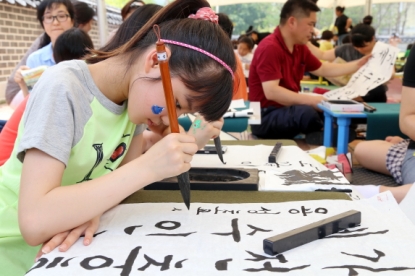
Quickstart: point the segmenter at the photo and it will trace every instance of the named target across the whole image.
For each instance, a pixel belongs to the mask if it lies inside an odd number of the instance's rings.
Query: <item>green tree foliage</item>
[[[253,4],[249,4],[239,4],[226,6],[222,6],[219,8],[219,12],[222,12],[228,15],[234,24],[234,30],[233,35],[239,35],[245,33],[246,29],[251,25],[253,26],[255,30],[262,32],[272,32],[279,23],[279,16],[283,3],[257,3]]]
[[[279,17],[283,3],[251,3],[247,4],[240,4],[224,6],[219,6],[219,11],[227,14],[234,23],[234,35],[239,35],[245,33],[246,29],[251,25],[258,31],[263,32],[272,32],[279,23]],[[401,35],[415,35],[415,19],[409,16],[415,12],[415,3],[411,2],[403,2],[401,3],[392,3],[376,4],[372,5],[373,26],[376,30],[378,35],[388,35],[394,32]],[[334,8],[323,8],[317,15],[318,18],[316,27],[321,30],[329,29],[333,24],[335,19]],[[364,6],[358,6],[354,7],[346,7],[345,14],[351,18],[354,25],[361,23],[365,15]]]

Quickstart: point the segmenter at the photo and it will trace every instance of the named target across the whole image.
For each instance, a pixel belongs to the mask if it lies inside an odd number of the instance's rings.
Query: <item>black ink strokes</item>
[[[259,228],[249,224],[246,225],[255,231],[253,231],[251,232],[246,235],[250,235],[253,236],[256,232],[260,231],[261,232],[270,232],[273,230],[267,230]]]
[[[285,172],[281,174],[274,174],[285,181],[284,185],[289,186],[289,185],[313,183],[320,184],[331,184],[335,181],[340,181],[344,178],[340,175],[336,175],[333,171],[328,170],[326,171],[319,171],[317,172],[313,171],[307,172],[296,170],[291,170]]]
[[[26,274],[35,269],[41,268],[42,267],[46,265],[49,261],[48,259],[43,257],[44,258],[40,258],[37,262],[37,265],[26,272]],[[55,257],[53,261],[46,266],[47,269],[53,268],[57,266],[64,258],[65,257]],[[69,263],[69,261],[77,257],[73,257],[71,258],[70,258],[61,263],[60,267],[68,267]]]
[[[173,255],[168,255],[164,257],[164,261],[162,262],[158,262],[151,258],[145,254],[144,255],[145,260],[146,258],[147,264],[137,270],[144,271],[151,265],[158,266],[160,266],[160,271],[164,271],[169,269],[170,267],[170,263],[173,257]]]
[[[183,268],[183,262],[187,260],[188,259],[186,259],[176,262],[175,267],[176,268]]]
[[[196,233],[198,232],[190,232],[186,233],[172,234],[160,233],[148,234],[145,236],[167,236],[176,237],[174,236],[186,237],[192,234]]]
[[[236,242],[240,242],[241,238],[240,233],[238,226],[238,219],[232,219],[231,225],[232,229],[232,232],[226,233],[213,233],[211,234],[216,235],[227,236],[232,235],[234,241]]]
[[[25,273],[27,274],[33,270],[43,267],[46,263],[48,263],[49,260],[46,258],[40,258],[37,262],[36,266],[35,266]]]
[[[378,250],[374,249],[373,249],[377,256],[378,257],[373,257],[367,256],[356,254],[352,254],[344,252],[341,252],[341,253],[346,255],[355,257],[360,258],[362,258],[368,260],[372,262],[378,262],[380,258],[385,256],[385,253],[382,252]]]
[[[106,232],[108,231],[106,230],[102,230],[104,231],[98,232],[94,234],[93,235],[94,238],[101,234],[105,233]],[[85,235],[81,235],[80,237],[85,237]]]
[[[179,209],[174,207],[172,211],[182,211],[182,209]]]
[[[273,260],[277,259],[280,263],[286,263],[287,261],[283,255],[284,254],[279,254],[276,256],[270,257],[257,254],[246,250],[246,252],[255,258],[248,258],[244,260],[246,260],[256,262],[263,261],[269,259],[269,260]]]
[[[167,230],[173,230],[178,228],[182,225],[181,224],[180,222],[172,221],[162,221],[157,223],[156,222],[155,226],[160,229]],[[171,226],[167,226],[164,224],[171,224],[169,223],[174,224]]]
[[[360,269],[367,270],[372,272],[376,272],[395,271],[414,270],[415,270],[415,267],[402,267],[382,268],[373,268],[365,266],[357,265],[345,265],[341,266],[338,266],[326,267],[322,269],[347,269],[350,271],[349,272],[348,276],[352,276],[359,275],[356,269]]]
[[[52,268],[58,265],[64,258],[65,257],[58,257],[56,258],[50,263],[45,267],[47,268]]]
[[[272,267],[271,263],[269,262],[265,262],[263,266],[263,268],[252,268],[244,269],[245,271],[250,272],[258,272],[262,271],[277,272],[289,272],[295,270],[300,270],[310,266],[311,265],[306,265],[290,268],[276,267]]]
[[[105,256],[99,255],[95,256],[86,258],[80,262],[80,266],[85,269],[88,270],[101,269],[99,268],[109,267],[112,265],[113,261],[114,260],[110,258]],[[98,260],[102,260],[102,263],[98,265],[96,265],[97,261]],[[93,263],[94,263],[94,265],[90,264]]]
[[[174,230],[180,227],[181,225],[181,223],[180,222],[172,221],[162,221],[155,224],[156,227],[163,230]],[[148,234],[145,236],[177,236],[186,237],[197,232],[196,231],[194,232],[182,233],[176,234],[158,233],[152,234]],[[171,224],[173,225],[168,225]]]
[[[271,212],[273,211],[269,209],[267,209],[261,206],[261,210],[248,210],[249,215],[250,214],[280,214],[280,212],[272,213]]]
[[[131,272],[134,262],[138,255],[140,250],[143,247],[139,246],[135,248],[129,253],[129,254],[124,264],[125,265],[115,266],[113,267],[116,268],[121,268],[122,270],[120,274],[120,276],[129,276]]]
[[[303,206],[301,206],[301,210],[295,209],[290,209],[288,212],[291,214],[297,214],[301,213],[304,215],[302,216],[307,216],[307,214],[313,213],[313,211],[312,210],[308,208],[308,209]],[[314,210],[314,214],[315,213],[322,214],[327,214],[328,212],[329,211],[325,208],[319,207]]]
[[[61,267],[68,267],[69,265],[69,261],[75,258],[76,257],[71,257],[73,258],[70,258],[64,261],[61,265]]]
[[[234,259],[223,259],[225,260],[220,260],[215,263],[215,266],[216,270],[221,271],[226,271],[228,267],[228,262],[230,262]]]
[[[142,227],[142,225],[137,225],[133,226],[130,226],[125,228],[124,231],[126,234],[131,235],[134,231],[136,228]]]
[[[350,232],[341,232],[324,237],[325,239],[334,238],[350,238],[361,237],[371,235],[385,234],[390,231],[388,230],[380,230],[382,231],[370,232],[366,232],[359,234],[351,234],[349,235]],[[357,232],[356,230],[355,232]]]

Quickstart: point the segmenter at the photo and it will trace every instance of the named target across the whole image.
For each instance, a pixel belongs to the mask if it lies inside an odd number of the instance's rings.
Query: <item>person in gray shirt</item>
[[[310,43],[307,44],[312,53],[321,60],[333,61],[335,58],[339,57],[348,62],[360,59],[364,56],[371,54],[376,42],[374,28],[369,25],[363,24],[358,24],[351,30],[350,37],[351,43],[346,44],[339,46],[334,49],[324,52],[314,46]],[[387,90],[387,86],[383,84],[371,90],[364,96],[355,98],[355,100],[367,102],[386,102],[387,100],[386,94]]]

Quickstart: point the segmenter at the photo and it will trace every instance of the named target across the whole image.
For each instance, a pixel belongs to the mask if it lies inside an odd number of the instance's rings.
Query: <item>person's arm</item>
[[[345,31],[347,32],[351,26],[352,24],[352,19],[350,18],[348,18],[346,22]]]
[[[308,42],[307,45],[308,49],[310,50],[312,54],[320,60],[332,61],[336,58],[335,53],[335,49],[332,49],[327,51],[323,51],[317,47],[315,46],[310,42]]]
[[[74,228],[98,216],[115,205],[134,192],[151,183],[180,174],[190,169],[190,163],[192,156],[197,150],[197,146],[193,137],[183,134],[169,134],[140,157],[105,175],[86,182],[67,186],[61,186],[62,177],[65,169],[65,164],[45,153],[35,148],[30,149],[26,151],[21,178],[18,212],[20,230],[27,243],[31,245],[38,245],[48,240],[55,235]]]
[[[10,76],[7,80],[6,91],[5,90],[6,97],[8,101],[10,100],[9,104],[14,96],[18,93],[19,89],[19,86],[15,81],[14,77],[17,71],[22,66],[26,64],[27,59],[29,55],[39,49],[39,46],[42,38],[44,34],[43,33],[37,37],[35,41],[34,41],[21,60],[16,66]]]
[[[353,73],[357,71],[360,67],[367,63],[368,59],[372,56],[371,55],[367,55],[358,60],[342,64],[334,63],[323,63],[321,67],[320,68],[316,70],[311,72],[315,75],[326,77],[334,77],[352,74]]]
[[[297,105],[310,105],[317,109],[317,104],[321,102],[324,98],[323,96],[319,95],[314,96],[314,95],[303,94],[299,94],[293,91],[287,89],[279,85],[280,80],[274,80],[270,81],[264,82],[262,84],[265,96],[268,100],[274,101],[286,106]]]

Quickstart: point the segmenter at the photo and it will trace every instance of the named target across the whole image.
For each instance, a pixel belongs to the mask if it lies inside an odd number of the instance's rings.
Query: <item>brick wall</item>
[[[0,82],[6,81],[16,65],[21,59],[34,40],[41,34],[43,30],[36,18],[36,9],[31,7],[24,7],[17,5],[13,5],[8,3],[0,2]],[[93,41],[96,48],[100,47],[97,23],[98,22],[94,21],[92,30],[89,33]],[[119,26],[108,24],[108,30],[109,32]]]

